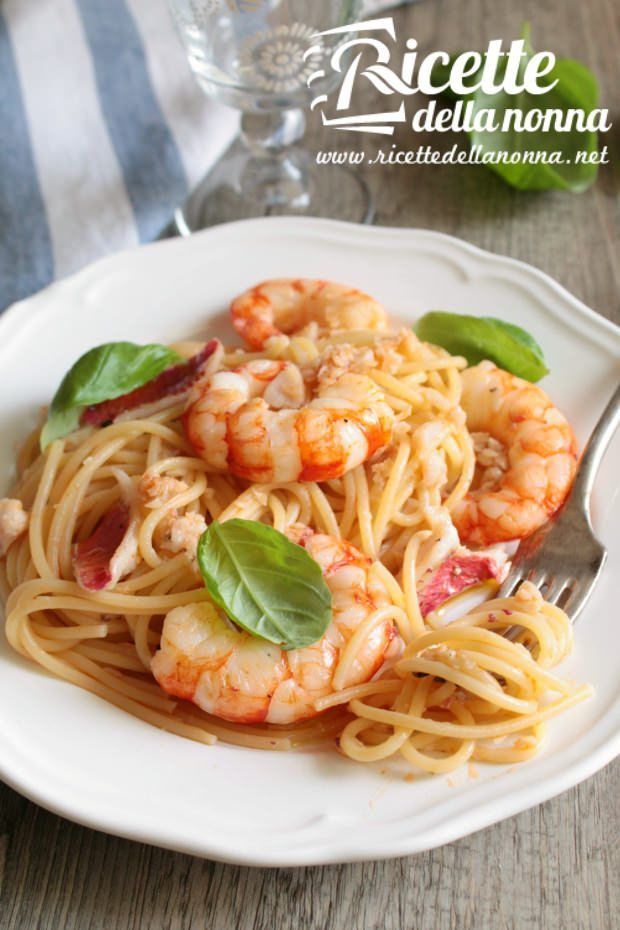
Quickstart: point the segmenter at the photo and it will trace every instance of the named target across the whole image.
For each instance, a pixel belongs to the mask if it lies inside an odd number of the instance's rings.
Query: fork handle
[[[583,505],[588,514],[590,498],[595,477],[610,441],[620,421],[620,384],[619,384],[598,421],[585,447],[576,475],[572,491],[570,496],[571,502],[578,502]]]

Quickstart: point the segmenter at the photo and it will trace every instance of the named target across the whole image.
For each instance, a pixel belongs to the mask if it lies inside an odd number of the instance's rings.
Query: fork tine
[[[588,601],[606,563],[608,556],[607,550],[601,547],[597,558],[593,559],[590,565],[590,573],[573,579],[571,592],[563,606],[564,611],[566,612],[572,623],[576,620],[586,603]]]
[[[527,580],[539,589],[541,588],[546,581],[547,577],[547,572],[543,566],[536,565],[531,567],[527,575]]]
[[[556,577],[551,579],[547,588],[543,595],[544,599],[551,604],[557,604],[560,597],[566,588],[571,582],[564,577]]]
[[[517,569],[513,566],[510,570],[506,578],[494,596],[497,598],[505,598],[511,596],[514,592],[521,584],[524,579],[521,571]]]
[[[585,605],[591,594],[595,583],[594,579],[585,583],[576,582],[573,587],[570,595],[563,607],[571,622],[575,621]]]

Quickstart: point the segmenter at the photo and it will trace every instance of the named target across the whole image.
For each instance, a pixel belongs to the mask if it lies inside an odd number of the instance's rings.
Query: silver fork
[[[587,601],[606,561],[607,550],[594,535],[590,512],[590,498],[595,477],[607,447],[620,421],[620,384],[616,389],[594,429],[586,446],[569,496],[560,510],[549,522],[521,542],[515,555],[508,576],[494,597],[507,597],[514,593],[523,581],[529,581],[537,587],[546,600],[563,608],[574,622]],[[505,635],[512,639],[521,631],[517,626],[506,631]]]

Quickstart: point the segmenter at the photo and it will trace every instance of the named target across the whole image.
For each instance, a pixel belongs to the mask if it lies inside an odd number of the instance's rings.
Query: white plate
[[[538,758],[521,766],[465,768],[449,779],[441,776],[406,781],[398,763],[363,767],[328,751],[273,754],[218,745],[208,748],[152,728],[87,693],[54,678],[12,653],[3,641],[0,653],[0,775],[12,786],[44,806],[81,823],[116,834],[207,857],[244,864],[288,866],[390,857],[417,852],[455,839],[550,798],[597,771],[617,754],[620,746],[620,662],[617,644],[618,571],[620,567],[620,516],[614,497],[620,465],[620,443],[616,438],[598,479],[595,524],[610,553],[607,569],[576,631],[576,650],[561,670],[565,675],[596,684],[596,698],[551,722],[546,747]],[[36,409],[49,400],[62,374],[83,350],[108,340],[169,341],[203,330],[245,286],[270,276],[328,277],[371,291],[397,316],[409,320],[432,308],[500,316],[527,327],[543,344],[552,371],[545,385],[570,417],[583,441],[616,383],[620,357],[620,330],[596,315],[542,273],[516,261],[486,253],[453,238],[425,231],[370,228],[310,220],[252,220],[212,229],[189,240],[166,242],[111,257],[8,311],[0,321],[0,478],[8,483],[14,440],[24,435]]]

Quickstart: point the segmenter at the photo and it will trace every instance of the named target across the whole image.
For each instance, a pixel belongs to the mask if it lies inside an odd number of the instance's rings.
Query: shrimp
[[[185,481],[169,476],[163,476],[147,470],[138,481],[137,489],[140,501],[146,509],[158,509],[169,503],[174,497],[187,491],[189,487]]]
[[[0,558],[3,558],[12,544],[28,529],[29,521],[29,514],[24,510],[22,501],[17,499],[4,498],[0,500]]]
[[[347,372],[329,383],[317,382],[316,396],[306,403],[308,391],[299,368],[289,361],[253,360],[235,369],[220,371],[195,386],[190,393],[183,420],[187,436],[198,454],[216,471],[227,471],[256,483],[276,481],[322,481],[336,478],[365,461],[390,441],[394,416],[381,390],[369,376]]]
[[[576,440],[569,423],[540,388],[497,367],[488,360],[462,373],[463,393],[461,403],[465,411],[470,432],[487,434],[492,438],[486,443],[475,437],[483,470],[482,481],[454,508],[453,517],[462,542],[483,546],[527,536],[543,524],[563,503],[572,485],[578,456]]]
[[[206,521],[202,513],[190,512],[180,515],[173,511],[162,518],[156,530],[156,539],[159,546],[166,552],[175,553],[185,552],[194,566],[196,561],[196,554],[200,538],[207,529]]]
[[[417,342],[417,338],[411,331],[402,331],[374,337],[371,345],[357,345],[344,342],[330,345],[320,354],[318,361],[318,375],[322,381],[334,380],[346,371],[365,375],[374,369],[378,369],[389,374],[396,375],[411,351],[412,346]]]
[[[188,512],[180,514],[176,508],[167,511],[158,523],[153,537],[158,547],[166,553],[175,554],[183,552],[187,554],[191,566],[197,571],[196,555],[199,540],[207,527],[205,517],[199,512]],[[165,507],[176,497],[189,490],[189,486],[185,481],[169,476],[163,476],[147,470],[140,479],[137,484],[139,499],[145,509],[157,509]]]
[[[316,337],[319,330],[338,331],[368,329],[382,331],[387,328],[387,316],[383,307],[371,297],[361,291],[338,284],[321,280],[292,278],[268,280],[248,290],[236,298],[231,305],[232,322],[239,335],[254,349],[261,350],[269,338],[278,335],[299,334],[312,324],[306,333]]]
[[[295,524],[289,531],[290,538],[302,545],[319,564],[332,595],[333,611],[332,621],[323,637],[312,646],[288,651],[239,629],[230,623],[212,603],[204,601],[173,609],[165,618],[160,646],[151,663],[153,673],[160,686],[169,694],[192,701],[209,714],[238,723],[260,723],[289,724],[316,716],[315,701],[335,691],[368,681],[386,660],[400,651],[402,644],[392,621],[378,616],[376,624],[371,622],[354,656],[349,658],[336,690],[334,676],[352,635],[374,612],[391,605],[391,599],[382,582],[371,572],[371,561],[346,542]]]

